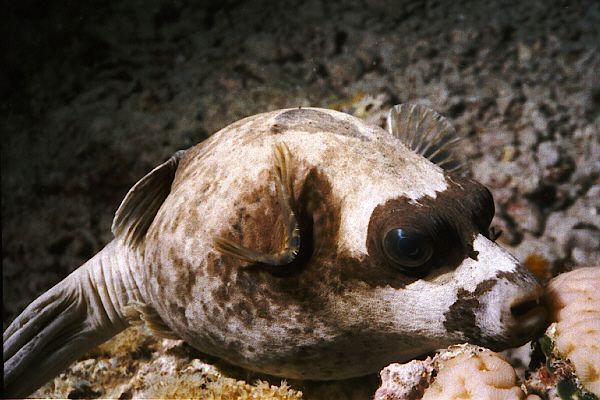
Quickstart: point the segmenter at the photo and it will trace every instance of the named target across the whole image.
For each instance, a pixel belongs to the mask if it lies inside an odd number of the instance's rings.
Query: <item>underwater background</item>
[[[464,149],[471,163],[472,175],[493,191],[497,212],[493,224],[504,232],[499,241],[544,281],[561,272],[585,265],[600,265],[600,1],[412,1],[350,0],[335,2],[315,0],[289,1],[49,1],[27,0],[6,5],[0,17],[0,31],[5,41],[0,70],[0,129],[2,133],[2,221],[3,329],[34,299],[95,254],[112,239],[110,224],[121,199],[137,180],[176,151],[194,145],[221,128],[245,116],[285,107],[310,106],[339,109],[380,125],[390,106],[407,101],[419,101],[448,117],[465,140]],[[134,349],[150,360],[159,343],[144,353],[142,339]],[[85,385],[78,394],[96,397],[106,394]]]

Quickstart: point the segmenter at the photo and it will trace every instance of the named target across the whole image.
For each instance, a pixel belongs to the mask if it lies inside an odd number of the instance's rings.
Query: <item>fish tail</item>
[[[127,302],[132,290],[122,273],[115,272],[114,262],[117,258],[114,252],[116,246],[110,244],[98,254],[30,304],[10,325],[3,334],[4,395],[9,398],[16,398],[28,396],[46,382],[55,376],[92,348],[109,339],[127,327],[127,321],[123,314],[121,304]]]

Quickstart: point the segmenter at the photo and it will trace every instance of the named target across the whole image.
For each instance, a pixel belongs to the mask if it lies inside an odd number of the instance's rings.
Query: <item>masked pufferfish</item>
[[[12,323],[3,334],[5,395],[27,396],[92,347],[102,343],[140,319],[157,335],[180,338],[199,350],[250,370],[291,379],[334,380],[372,374],[391,362],[404,361],[439,348],[466,341],[498,350],[523,344],[544,327],[546,311],[539,303],[542,289],[530,272],[496,243],[490,224],[495,211],[492,196],[484,186],[457,173],[463,166],[456,151],[458,139],[446,118],[417,103],[394,106],[387,117],[387,131],[341,112],[315,108],[284,109],[248,117],[225,128],[198,145],[175,154],[136,183],[117,210],[112,227],[115,239],[85,264],[34,301]]]

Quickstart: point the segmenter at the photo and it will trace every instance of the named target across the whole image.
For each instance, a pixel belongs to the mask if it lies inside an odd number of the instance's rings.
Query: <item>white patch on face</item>
[[[405,287],[406,292],[401,294],[401,302],[408,305],[407,310],[420,310],[417,312],[411,311],[410,315],[403,315],[402,317],[405,322],[410,321],[416,328],[427,331],[433,336],[439,336],[447,331],[443,324],[444,320],[444,314],[452,305],[457,299],[456,290],[450,290],[446,287],[421,280],[418,280],[413,283]]]
[[[504,271],[509,272],[515,271],[519,265],[519,261],[501,247],[491,241],[481,234],[478,234],[473,242],[473,249],[478,252],[477,261],[467,257],[454,272],[454,279],[457,283],[457,286],[461,287],[468,291],[474,291],[479,283],[487,279],[494,278],[498,272]]]
[[[507,298],[512,298],[516,290],[511,290],[514,286],[504,285],[501,279],[492,289],[478,298],[480,305],[478,309],[474,310],[477,325],[481,330],[483,336],[494,337],[502,334],[507,329],[502,323],[504,310],[508,309],[505,304]]]

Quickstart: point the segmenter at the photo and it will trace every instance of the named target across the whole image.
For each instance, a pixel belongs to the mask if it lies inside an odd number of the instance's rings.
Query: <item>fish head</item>
[[[327,263],[339,273],[344,284],[336,301],[340,304],[335,315],[342,315],[345,310],[352,310],[347,322],[355,326],[346,329],[356,332],[363,328],[372,349],[380,349],[382,356],[390,353],[395,360],[409,359],[425,352],[457,343],[468,342],[499,350],[524,344],[545,328],[547,311],[541,301],[542,288],[532,273],[495,241],[496,236],[490,226],[495,213],[493,197],[486,187],[456,170],[441,168],[434,151],[414,148],[400,139],[401,143],[391,142],[367,152],[372,165],[354,173],[354,185],[346,184],[337,187],[339,205],[330,209],[339,209],[340,220],[339,229],[335,234],[335,260]],[[361,164],[356,162],[339,169],[347,170]],[[384,142],[391,139],[382,137]]]

